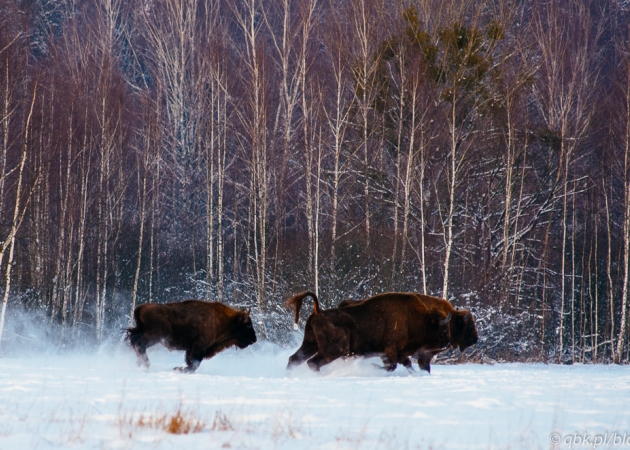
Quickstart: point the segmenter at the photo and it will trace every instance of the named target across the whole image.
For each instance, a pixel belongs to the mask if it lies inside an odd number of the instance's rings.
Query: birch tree
[[[630,265],[630,50],[627,46],[619,49],[622,71],[622,85],[620,90],[623,94],[623,102],[616,111],[622,111],[619,115],[621,124],[619,132],[620,136],[621,157],[622,163],[620,163],[623,183],[622,203],[623,207],[622,224],[622,238],[623,248],[622,252],[623,270],[621,293],[619,330],[613,361],[618,364],[622,362],[623,350],[627,336],[627,318]]]
[[[534,23],[533,31],[541,56],[539,83],[535,85],[534,97],[546,125],[558,144],[556,185],[561,186],[562,216],[562,227],[560,273],[560,295],[558,357],[560,361],[564,351],[564,337],[566,293],[566,263],[568,207],[571,165],[576,152],[591,120],[594,109],[587,106],[592,102],[593,91],[590,86],[598,82],[598,68],[593,63],[598,56],[597,41],[601,33],[601,25],[592,18],[586,5],[582,3],[572,4],[570,8],[564,9],[559,2],[551,2],[538,11],[537,18]]]
[[[7,233],[0,237],[0,275],[4,267],[4,287],[0,312],[0,343],[1,343],[7,307],[11,289],[12,272],[16,253],[15,248],[16,238],[22,224],[28,203],[32,194],[35,180],[29,180],[25,169],[27,161],[32,151],[29,145],[33,113],[38,95],[38,83],[30,83],[22,78],[26,71],[27,49],[28,42],[23,39],[22,30],[11,23],[4,17],[0,17],[2,29],[0,33],[0,58],[2,62],[1,91],[0,116],[2,147],[0,151],[0,214],[11,217]],[[11,204],[4,200],[8,196],[12,197]],[[12,8],[4,11],[14,13],[18,13]],[[7,254],[6,267],[2,265]],[[16,14],[13,18],[18,19]]]
[[[255,266],[255,293],[260,312],[264,313],[267,308],[266,293],[267,259],[267,224],[269,200],[269,166],[267,123],[267,96],[265,56],[260,40],[262,23],[259,19],[262,7],[258,0],[249,0],[241,6],[233,6],[236,20],[244,37],[244,47],[241,54],[241,60],[243,67],[243,81],[246,88],[244,103],[248,106],[241,116],[247,143],[250,149],[249,214],[250,233],[252,246],[250,257]]]
[[[349,118],[355,101],[349,84],[350,76],[350,69],[346,45],[349,38],[340,17],[334,17],[327,25],[323,37],[323,42],[326,47],[331,81],[329,85],[331,101],[327,101],[326,90],[322,89],[320,102],[322,106],[327,128],[331,136],[330,151],[332,160],[330,189],[332,202],[331,209],[331,237],[330,260],[330,272],[334,275],[337,255],[337,242],[339,238],[339,214],[344,202],[343,187],[349,169],[350,159],[344,150],[346,138],[350,122]]]
[[[32,89],[32,96],[29,109],[28,107],[26,118],[23,124],[21,152],[18,164],[11,172],[17,171],[17,179],[16,183],[12,219],[9,234],[5,237],[0,249],[0,269],[5,253],[8,249],[8,260],[4,275],[4,291],[2,299],[2,305],[0,313],[0,341],[1,341],[4,325],[7,305],[11,287],[11,276],[15,253],[15,244],[16,236],[21,225],[28,202],[33,191],[25,188],[25,167],[28,155],[30,153],[29,144],[29,135],[34,108],[37,97],[37,83]]]

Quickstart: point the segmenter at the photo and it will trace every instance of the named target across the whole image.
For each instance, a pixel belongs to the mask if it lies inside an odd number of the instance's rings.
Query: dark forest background
[[[389,290],[418,291],[442,297],[475,313],[482,341],[469,354],[472,359],[571,362],[628,362],[630,207],[630,3],[620,0],[486,0],[0,0],[0,267],[4,345],[35,338],[19,317],[26,311],[42,336],[61,345],[118,339],[136,304],[196,297],[253,309],[258,335],[277,342],[288,339],[292,315],[281,305],[288,296],[306,289],[316,291],[325,307]]]

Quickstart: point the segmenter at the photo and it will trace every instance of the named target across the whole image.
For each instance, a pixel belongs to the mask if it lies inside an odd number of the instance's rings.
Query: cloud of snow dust
[[[46,315],[13,309],[8,316],[0,349],[0,357],[28,359],[35,365],[62,358],[65,365],[80,367],[85,365],[102,368],[106,371],[133,372],[143,373],[144,369],[137,366],[135,353],[123,338],[123,329],[109,330],[104,341],[99,343],[95,341],[91,328],[64,328],[58,324],[52,323]],[[292,334],[290,345],[282,346],[262,340],[245,349],[230,348],[211,358],[202,362],[195,374],[225,376],[250,376],[275,378],[346,377],[369,377],[408,376],[408,371],[400,366],[393,374],[384,371],[379,358],[354,358],[340,359],[322,368],[320,373],[313,372],[306,363],[290,370],[286,368],[289,358],[301,345],[303,331],[299,331]],[[174,368],[185,366],[184,351],[169,351],[159,344],[148,349],[147,353],[151,364],[148,373],[169,372]]]

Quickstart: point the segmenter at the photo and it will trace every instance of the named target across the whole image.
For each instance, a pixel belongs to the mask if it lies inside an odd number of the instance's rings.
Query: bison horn
[[[446,325],[451,319],[451,315],[452,314],[448,313],[447,317],[439,322],[440,325]]]
[[[469,310],[468,313],[464,316],[463,320],[467,322],[468,321],[471,319],[471,313]]]

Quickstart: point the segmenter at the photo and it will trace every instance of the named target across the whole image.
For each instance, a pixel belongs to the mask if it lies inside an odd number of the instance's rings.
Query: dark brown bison
[[[307,361],[310,368],[316,370],[340,357],[351,356],[380,356],[387,370],[392,372],[399,362],[405,361],[420,350],[429,352],[440,351],[450,344],[449,325],[450,317],[448,313],[414,300],[409,294],[400,293],[378,295],[350,307],[321,310],[316,294],[304,292],[289,299],[286,304],[295,308],[295,323],[299,318],[299,314],[303,300],[309,296],[314,300],[314,311],[307,320],[302,346],[289,358],[288,369]]]
[[[475,323],[473,314],[467,310],[456,310],[447,300],[422,294],[409,294],[417,301],[421,302],[429,308],[437,308],[451,315],[452,319],[449,323],[450,333],[450,346],[454,348],[458,347],[461,352],[478,342],[478,334]],[[429,351],[421,349],[413,355],[417,358],[418,364],[420,369],[430,372],[430,363],[433,357],[444,350]],[[353,307],[361,304],[364,300],[360,301],[352,300],[344,300],[337,307],[342,308]],[[411,361],[409,357],[397,361],[402,364],[410,370],[412,370]]]
[[[426,295],[416,294],[427,305],[434,305],[438,308],[442,308],[453,316],[450,325],[450,332],[451,338],[450,343],[452,348],[460,348],[460,353],[478,342],[478,333],[475,322],[474,315],[468,310],[457,310],[446,300]],[[433,357],[442,351],[437,351],[429,352],[421,350],[415,354],[420,369],[430,372],[430,363]]]
[[[127,339],[138,356],[138,364],[148,368],[150,363],[146,354],[146,349],[161,342],[168,350],[184,350],[186,366],[174,370],[193,373],[204,359],[208,359],[225,349],[232,346],[244,348],[256,342],[256,338],[249,312],[237,310],[220,303],[195,300],[188,300],[177,303],[153,304],[142,304],[134,309],[135,328],[126,329]]]

